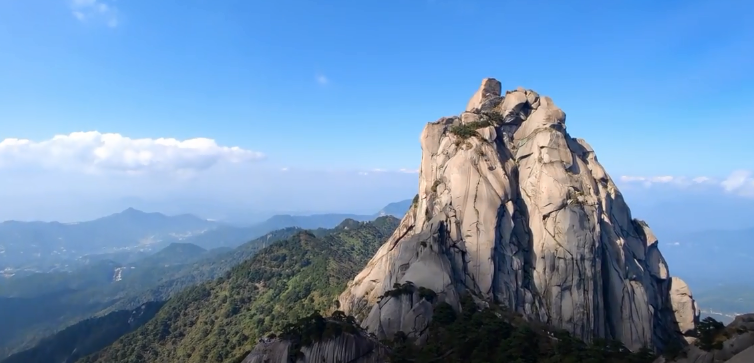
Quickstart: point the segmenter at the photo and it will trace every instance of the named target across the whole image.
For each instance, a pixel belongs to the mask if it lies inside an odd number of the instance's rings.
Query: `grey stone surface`
[[[384,362],[385,352],[381,346],[364,335],[344,333],[333,339],[315,343],[310,346],[301,348],[301,353],[296,361],[297,363],[318,362],[382,363]],[[274,339],[269,341],[259,342],[252,351],[241,363],[289,363],[288,359],[290,342],[279,339]]]
[[[493,78],[485,78],[477,92],[472,96],[467,105],[466,111],[475,111],[489,107],[494,107],[495,104],[498,103],[501,95],[501,83],[497,80]],[[487,101],[493,101],[490,103]],[[485,105],[488,107],[483,107]]]
[[[657,238],[645,222],[634,219],[618,188],[597,160],[594,150],[584,140],[572,138],[565,129],[566,115],[550,98],[522,88],[501,95],[500,82],[487,77],[459,117],[445,117],[427,124],[420,137],[422,152],[418,188],[419,199],[402,219],[400,226],[338,298],[342,310],[358,319],[365,330],[379,338],[392,338],[397,330],[420,338],[432,316],[431,304],[415,292],[386,296],[397,285],[408,283],[435,291],[438,299],[460,309],[460,296],[468,292],[480,303],[496,301],[530,319],[562,328],[587,341],[597,337],[620,340],[633,351],[645,345],[660,349],[672,341],[680,341],[697,326],[699,310],[686,283],[669,275],[669,268],[658,248]],[[364,350],[359,343],[342,340],[322,343],[315,350],[326,357],[358,357]],[[452,132],[454,126],[489,120],[495,125],[477,129],[477,135],[464,139]],[[274,345],[258,348],[257,356],[273,355],[284,348]]]
[[[376,301],[396,284],[409,281],[437,292],[441,298],[457,306],[460,294],[468,292],[489,301],[498,301],[531,318],[563,328],[586,340],[601,337],[620,340],[633,350],[645,345],[661,348],[669,341],[693,330],[698,319],[698,309],[688,288],[681,280],[669,276],[668,267],[657,246],[657,239],[646,223],[634,219],[620,192],[598,161],[593,149],[585,141],[572,138],[565,130],[566,115],[550,98],[522,88],[507,92],[491,111],[503,117],[495,126],[477,130],[478,136],[462,139],[451,132],[451,125],[483,120],[487,112],[480,106],[499,95],[499,82],[488,78],[474,95],[462,117],[443,118],[426,126],[421,136],[422,158],[420,170],[418,203],[405,216],[400,227],[338,299],[345,311],[358,317],[364,327],[381,338],[388,337],[400,326],[406,334],[420,332],[426,319],[415,325],[405,320],[424,310],[415,308],[423,302],[405,298],[388,306]]]

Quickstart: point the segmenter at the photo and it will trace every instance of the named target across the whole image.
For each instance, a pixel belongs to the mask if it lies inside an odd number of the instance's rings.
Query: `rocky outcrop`
[[[436,291],[437,299],[458,307],[461,294],[470,293],[480,301],[498,302],[532,319],[563,328],[586,341],[598,337],[621,340],[631,350],[646,345],[660,349],[669,342],[693,331],[700,313],[687,286],[681,280],[670,277],[668,267],[657,246],[657,239],[645,222],[634,219],[616,186],[598,161],[594,151],[584,140],[572,138],[565,130],[566,115],[550,98],[522,88],[501,94],[500,81],[485,79],[460,116],[446,117],[425,126],[420,139],[422,150],[418,199],[403,219],[400,226],[338,299],[343,310],[361,320],[362,326],[379,338],[391,337],[397,330],[420,337],[431,317],[431,305],[416,292],[390,293],[398,286],[408,284]]]
[[[295,362],[339,362],[362,363],[383,363],[386,354],[383,347],[362,334],[351,334],[345,333],[335,338],[314,343],[310,346],[300,348],[300,353],[296,354]],[[289,363],[290,350],[294,349],[290,341],[281,339],[272,339],[259,342],[254,349],[241,363]]]
[[[693,299],[691,292],[687,284],[677,277],[671,277],[670,291],[671,303],[676,320],[680,332],[687,337],[693,336],[695,328],[696,317],[700,316],[700,311],[698,305]]]
[[[690,345],[686,347],[679,353],[677,358],[669,359],[660,356],[654,363],[749,363],[754,362],[754,314],[744,314],[746,315],[737,316],[732,323],[725,328],[721,335],[726,337],[722,343],[721,349],[714,349],[710,351],[705,351],[694,345]]]

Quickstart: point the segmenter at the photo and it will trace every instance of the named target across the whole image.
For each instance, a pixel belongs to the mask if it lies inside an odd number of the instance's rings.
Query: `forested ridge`
[[[153,320],[101,351],[81,360],[86,363],[180,362],[184,363],[231,362],[242,358],[252,349],[258,338],[267,333],[281,330],[285,325],[314,312],[326,312],[332,309],[335,300],[346,284],[366,263],[400,222],[395,217],[387,216],[365,223],[348,220],[332,231],[301,231],[288,239],[272,244],[216,280],[192,287],[170,299]]]

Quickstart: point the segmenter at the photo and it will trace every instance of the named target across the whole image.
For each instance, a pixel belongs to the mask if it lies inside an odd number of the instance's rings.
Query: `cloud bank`
[[[719,187],[724,191],[731,194],[747,197],[754,197],[754,173],[748,170],[735,170],[727,178],[717,178],[705,176],[690,177],[678,176],[653,176],[649,177],[645,176],[621,176],[619,180],[626,184],[640,184],[647,188],[658,185],[665,185],[679,187],[708,186]]]
[[[396,170],[392,170],[379,168],[374,168],[376,169],[358,171],[357,174],[362,176],[366,176],[372,174],[395,173],[410,174],[414,174],[419,173],[419,169],[415,169],[401,168]]]
[[[172,173],[187,173],[201,171],[223,162],[234,163],[248,162],[263,159],[265,154],[236,147],[220,146],[214,140],[206,138],[196,138],[181,141],[173,138],[150,138],[134,139],[115,133],[102,133],[95,131],[88,132],[76,132],[66,135],[57,135],[50,139],[38,142],[26,139],[8,138],[0,141],[0,168],[29,168],[40,167],[45,169],[78,171],[90,173],[117,172],[136,174],[155,172]]]

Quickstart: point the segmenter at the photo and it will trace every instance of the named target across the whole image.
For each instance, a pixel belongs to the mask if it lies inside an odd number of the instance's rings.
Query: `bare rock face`
[[[663,357],[658,358],[654,363],[750,363],[754,362],[754,314],[746,314],[738,316],[725,328],[728,338],[723,341],[721,349],[716,349],[709,351],[705,351],[694,345],[690,345],[684,348],[677,358],[670,360]]]
[[[410,284],[435,291],[437,299],[458,307],[461,294],[469,292],[480,301],[498,302],[533,319],[562,328],[587,341],[599,337],[619,340],[633,350],[645,345],[661,349],[669,342],[693,331],[700,313],[687,286],[679,279],[670,277],[668,267],[657,246],[657,239],[645,222],[634,219],[616,186],[598,161],[594,151],[584,140],[572,138],[566,131],[565,114],[550,98],[522,88],[501,94],[499,81],[487,78],[459,117],[447,117],[426,125],[421,136],[422,157],[420,171],[418,201],[410,209],[396,231],[339,298],[341,309],[361,320],[362,326],[379,338],[391,338],[397,330],[420,337],[431,317],[431,306],[416,290],[395,295],[396,286]]]
[[[485,105],[489,104],[492,99],[493,103],[496,99],[499,102],[501,94],[501,84],[498,80],[491,78],[485,78],[482,82],[482,84],[478,91],[473,95],[467,105],[466,111],[473,111],[481,109]]]
[[[698,305],[693,299],[691,292],[687,284],[677,277],[671,277],[671,283],[670,298],[674,313],[680,332],[685,335],[692,335],[696,327],[695,325],[696,317],[700,316],[700,311]]]
[[[340,362],[363,363],[383,363],[386,354],[383,347],[362,334],[351,334],[345,333],[335,338],[315,343],[310,346],[302,347],[295,361],[300,362]],[[259,342],[252,351],[241,363],[289,363],[291,345],[290,341],[278,339]]]

